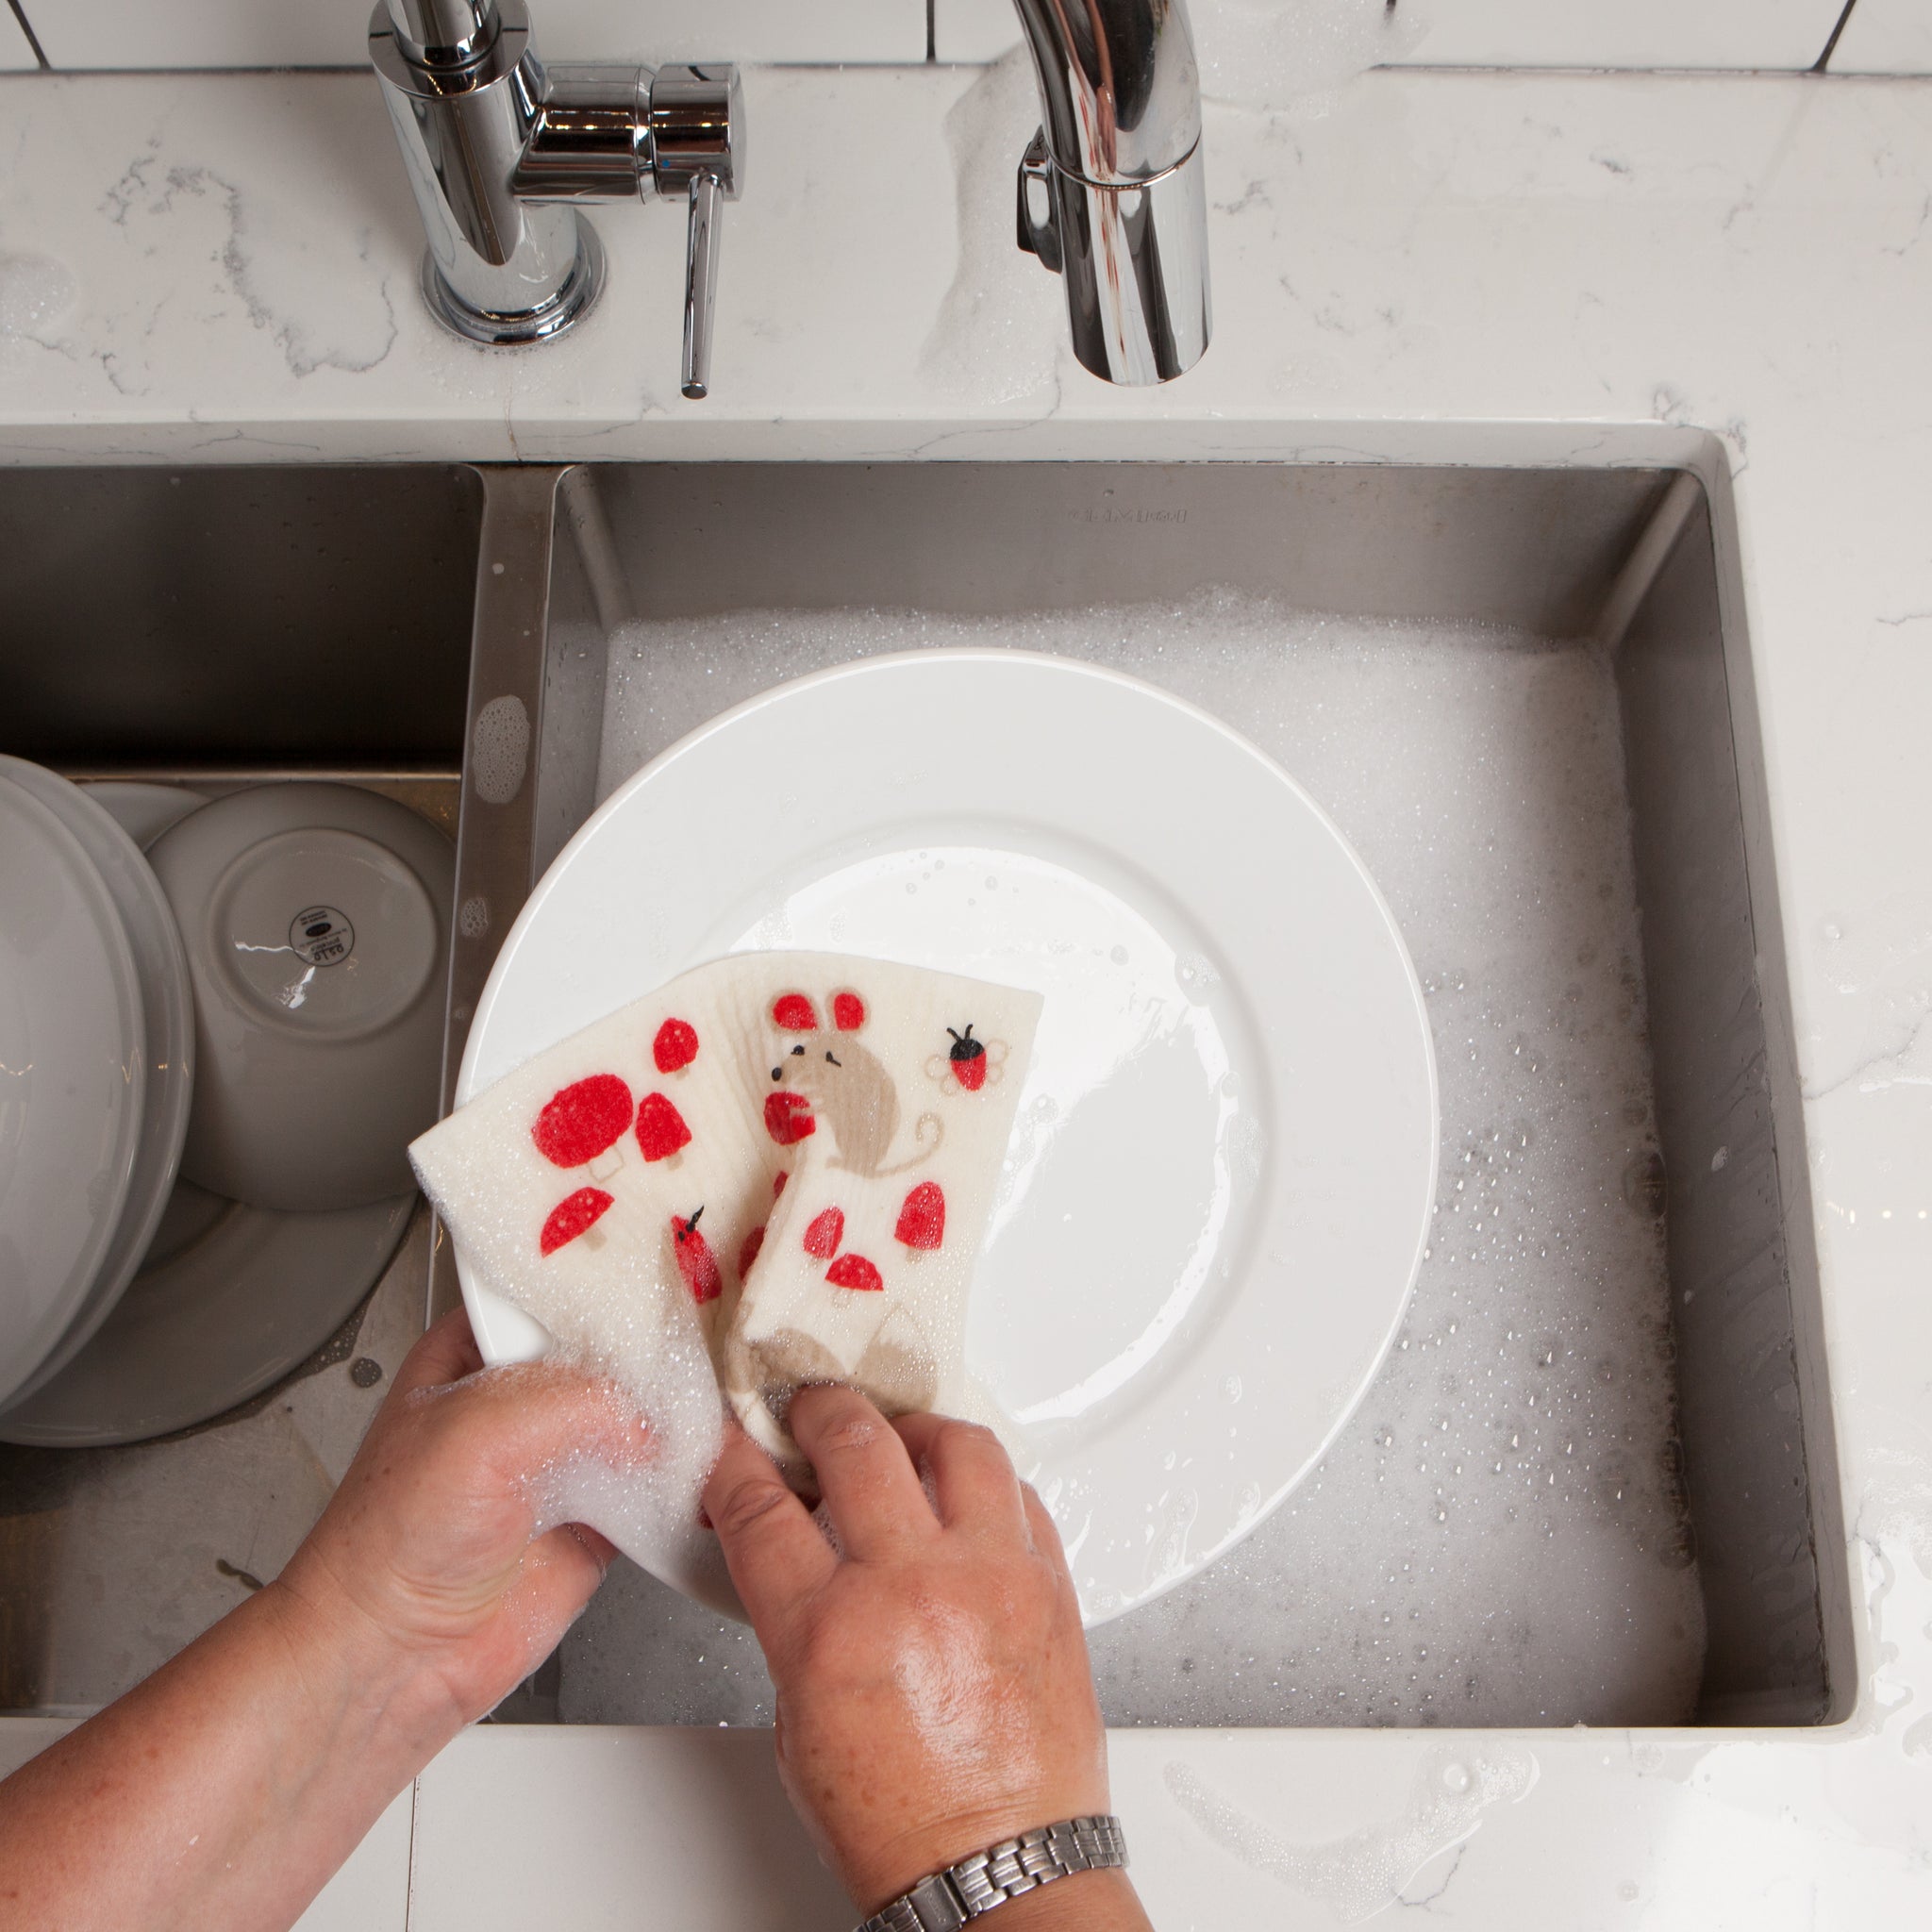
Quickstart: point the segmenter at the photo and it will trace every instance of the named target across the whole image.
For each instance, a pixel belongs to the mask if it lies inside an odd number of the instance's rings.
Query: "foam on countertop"
[[[1399,7],[1377,0],[1197,0],[1191,13],[1204,96],[1245,106],[1276,108],[1297,101],[1305,111],[1324,112],[1327,100],[1361,73],[1413,50],[1426,36],[1431,23],[1428,0],[1407,0]]]
[[[1608,662],[1591,646],[1492,630],[1327,619],[1216,591],[1181,606],[971,619],[882,612],[768,613],[627,626],[612,639],[599,796],[705,719],[783,680],[858,657],[926,645],[1007,645],[1096,660],[1158,684],[1230,720],[1302,781],[1360,852],[1397,915],[1426,992],[1438,1055],[1443,1147],[1434,1233],[1396,1348],[1332,1451],[1275,1515],[1203,1574],[1092,1636],[1103,1705],[1112,1724],[1678,1724],[1690,1717],[1703,1663],[1704,1620],[1679,1467],[1649,1061],[1617,700]],[[666,1639],[654,1661],[615,1654],[614,1635],[639,1608],[628,1583],[599,1603],[573,1641],[564,1680],[576,1715],[768,1722],[770,1691],[756,1659],[693,1606],[663,1605]]]

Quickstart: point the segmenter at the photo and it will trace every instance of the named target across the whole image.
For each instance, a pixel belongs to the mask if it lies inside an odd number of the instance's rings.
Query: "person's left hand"
[[[612,1385],[549,1362],[485,1370],[464,1312],[457,1309],[434,1325],[411,1350],[333,1500],[271,1591],[282,1593],[292,1615],[317,1621],[377,1681],[405,1686],[425,1725],[447,1733],[483,1715],[541,1663],[589,1602],[613,1554],[606,1539],[580,1524],[556,1523],[556,1474],[577,1457],[623,1469],[647,1458],[650,1440],[641,1417]]]

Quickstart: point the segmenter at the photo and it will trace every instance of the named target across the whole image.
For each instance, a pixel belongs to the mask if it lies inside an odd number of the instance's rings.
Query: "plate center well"
[[[1265,1161],[1261,1088],[1229,988],[1158,894],[1118,866],[1097,868],[1005,845],[933,842],[812,868],[731,945],[731,951],[813,948],[870,955],[1029,989],[1046,1000],[970,1311],[969,1362],[1003,1408],[1022,1424],[1096,1423],[1134,1398],[1113,1399],[1195,1329],[1231,1277]]]

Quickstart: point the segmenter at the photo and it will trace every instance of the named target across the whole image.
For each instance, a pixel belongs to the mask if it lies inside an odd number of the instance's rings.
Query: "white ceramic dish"
[[[292,1212],[325,1211],[401,1197],[414,1187],[406,1144],[435,1120],[454,866],[450,842],[420,815],[380,794],[344,785],[288,782],[230,793],[188,815],[156,840],[149,856],[179,922],[193,984],[197,1028],[196,1093],[180,1168],[183,1177],[229,1198]]]
[[[1428,1225],[1439,1150],[1434,1062],[1422,995],[1391,915],[1353,851],[1289,776],[1219,721],[1145,685],[1091,666],[1017,653],[931,651],[851,664],[773,691],[698,729],[612,794],[557,859],[504,943],[471,1031],[457,1094],[463,1101],[527,1057],[690,966],[729,951],[808,945],[876,955],[1030,987],[1047,997],[1000,1206],[975,1278],[970,1347],[975,1370],[1025,1429],[1029,1472],[1062,1528],[1089,1621],[1118,1615],[1202,1569],[1266,1516],[1319,1457],[1369,1384],[1403,1315]],[[487,1358],[525,1359],[548,1344],[539,1325],[465,1279],[465,1295]]]
[[[122,780],[87,780],[82,788],[94,802],[102,806],[143,851],[177,821],[209,801],[208,795],[184,787],[146,781]]]
[[[208,1421],[272,1386],[328,1341],[380,1276],[407,1229],[415,1196],[321,1214],[287,1214],[248,1208],[183,1183],[176,1186],[146,1264],[85,1349],[27,1400],[0,1416],[0,1441],[69,1448],[142,1441]]]
[[[131,949],[108,891],[80,844],[52,810],[16,784],[0,777],[0,1402],[33,1376],[78,1313],[108,1252],[128,1193],[141,1138],[147,1075],[141,991]]]
[[[0,775],[29,792],[58,816],[82,847],[109,892],[131,951],[141,990],[147,1074],[141,1131],[129,1185],[116,1226],[87,1295],[51,1353],[7,1402],[16,1404],[56,1375],[101,1326],[140,1266],[175,1183],[192,1095],[193,1011],[185,956],[168,900],[132,837],[86,791],[43,767],[0,754]]]

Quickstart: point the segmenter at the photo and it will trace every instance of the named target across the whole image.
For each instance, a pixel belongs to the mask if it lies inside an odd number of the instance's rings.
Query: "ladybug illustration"
[[[705,1208],[701,1206],[687,1218],[674,1215],[671,1222],[675,1241],[675,1251],[679,1272],[696,1302],[702,1304],[717,1299],[722,1292],[722,1277],[715,1257],[697,1224]]]
[[[973,1037],[973,1025],[969,1022],[963,1034],[950,1027],[946,1029],[953,1041],[948,1056],[950,1069],[966,1091],[977,1092],[984,1087],[988,1070],[986,1046]]]

